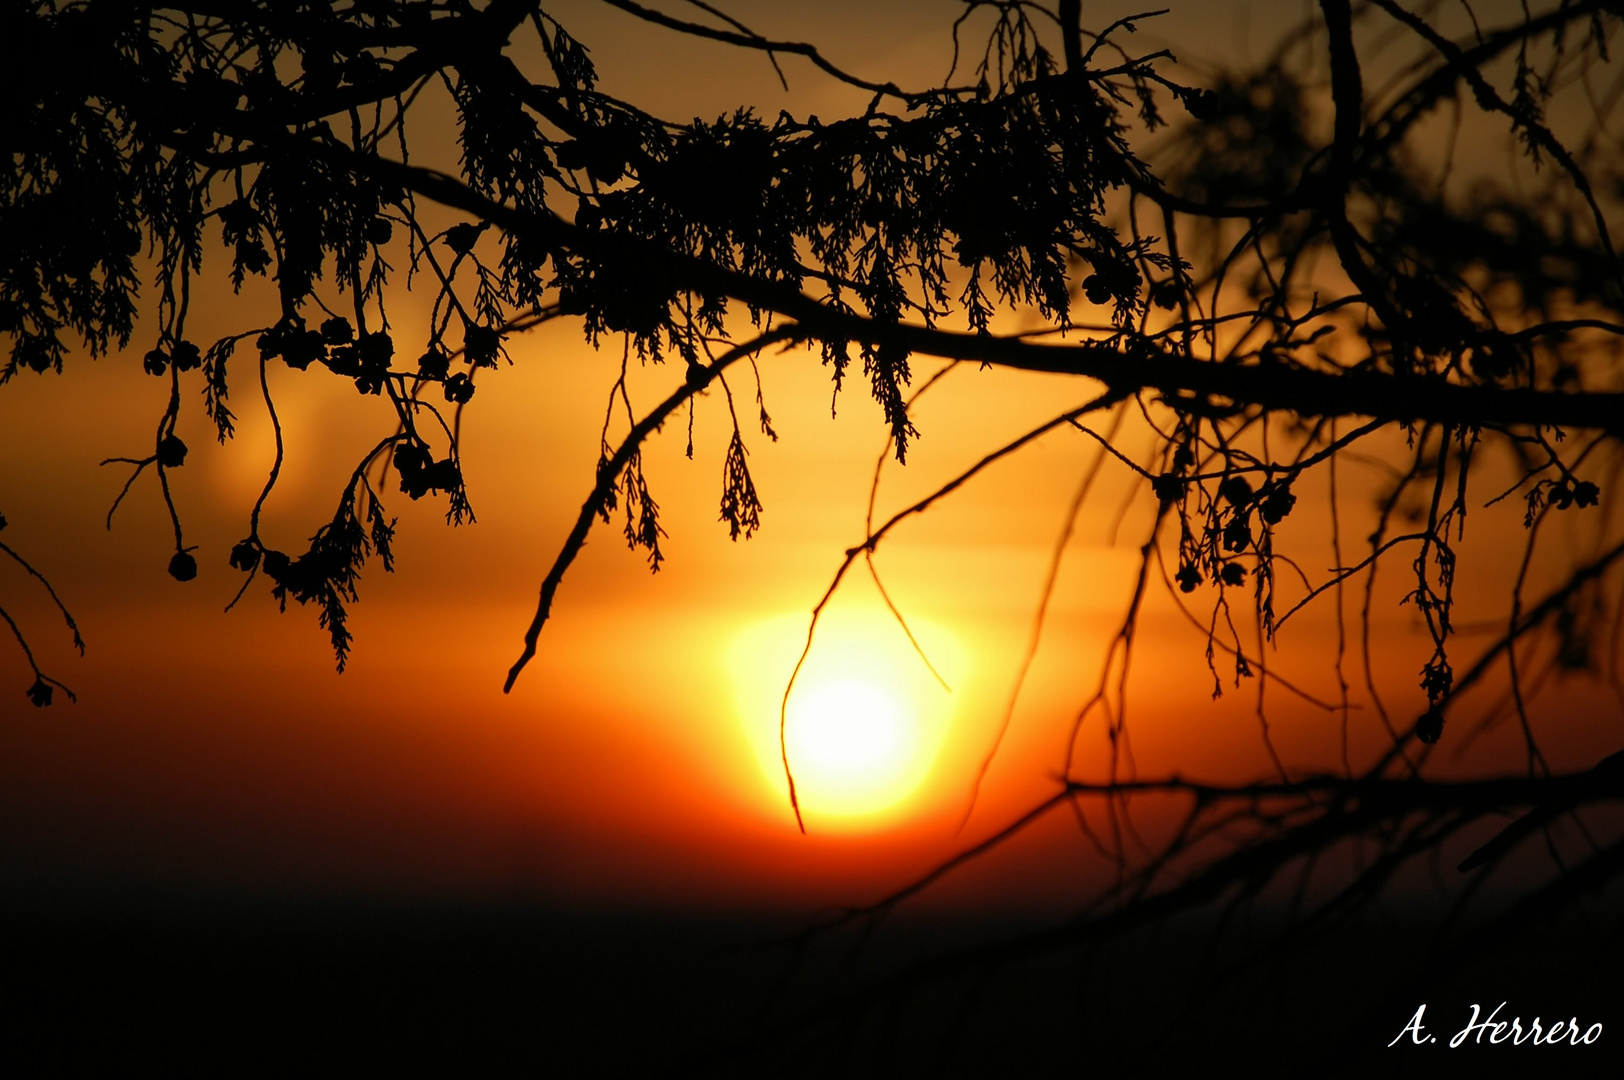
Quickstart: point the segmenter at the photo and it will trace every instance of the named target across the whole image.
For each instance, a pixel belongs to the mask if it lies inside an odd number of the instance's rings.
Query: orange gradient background
[[[477,525],[445,527],[442,501],[384,492],[399,525],[396,573],[369,563],[350,614],[356,652],[340,676],[312,609],[277,611],[262,580],[227,614],[241,577],[225,565],[272,458],[249,345],[230,368],[239,437],[219,447],[189,382],[180,430],[192,453],[174,480],[189,543],[199,544],[199,578],[182,586],[165,575],[171,536],[153,476],[139,480],[107,531],[103,519],[126,474],[101,459],[145,452],[168,390],[135,362],[155,333],[143,325],[126,356],[73,359],[64,377],[21,376],[0,391],[0,506],[12,523],[3,538],[49,576],[79,620],[90,648],[81,662],[30,580],[0,566],[0,597],[27,630],[45,669],[76,689],[80,702],[34,711],[22,699],[27,667],[11,646],[0,647],[0,842],[15,889],[95,884],[424,896],[536,894],[622,905],[823,907],[871,900],[905,883],[1048,795],[1123,610],[1154,504],[1123,466],[1107,462],[1072,535],[1037,659],[973,813],[961,829],[975,775],[999,728],[1067,502],[1100,448],[1077,431],[1058,431],[991,469],[881,546],[876,565],[952,691],[946,692],[913,653],[859,562],[840,589],[814,647],[803,692],[813,694],[869,664],[917,731],[890,787],[845,806],[809,779],[806,836],[796,830],[777,760],[777,705],[812,609],[862,525],[885,427],[857,372],[830,413],[830,374],[808,350],[770,351],[758,363],[777,443],[750,427],[755,381],[742,365],[730,377],[766,514],[758,536],[732,544],[716,514],[729,421],[719,389],[698,401],[690,461],[681,414],[649,446],[645,467],[669,537],[659,575],[601,523],[563,585],[536,658],[509,696],[500,691],[545,573],[589,488],[620,343],[595,353],[567,320],[509,340],[514,365],[489,374],[464,418],[462,454]],[[1256,679],[1214,696],[1203,636],[1153,579],[1128,682],[1129,751],[1139,776],[1268,777]],[[592,48],[609,90],[674,118],[714,115],[744,102],[832,119],[867,103],[789,60],[787,95],[764,59],[670,37],[583,2],[554,13]],[[917,447],[882,474],[878,519],[922,496],[1000,444],[1095,393],[1085,382],[964,366],[919,402]],[[387,406],[332,375],[273,366],[270,377],[290,449],[262,531],[270,545],[296,551],[325,519],[357,458],[394,426]],[[922,85],[943,77],[953,5],[755,4],[730,8],[764,33],[817,40],[850,69]],[[1072,820],[1059,815],[932,893],[939,904],[1046,906],[1106,870]],[[1522,536],[1518,500],[1478,511],[1508,461],[1486,467],[1462,551],[1460,624],[1502,618]],[[1617,705],[1595,684],[1571,680],[1536,699],[1537,730],[1554,769],[1586,767],[1624,735]],[[1377,589],[1372,636],[1375,677],[1400,724],[1424,706],[1416,676],[1430,649],[1402,594],[1401,556]],[[1174,42],[1189,79],[1200,80],[1206,42],[1239,41],[1257,57],[1276,29],[1217,5],[1190,6],[1133,39],[1143,50]],[[1340,767],[1343,720],[1270,684],[1263,704],[1280,757],[1300,772]],[[1327,702],[1337,698],[1335,610],[1328,595],[1266,650],[1268,665]],[[201,282],[189,336],[203,342],[262,322],[270,293],[258,280],[236,301],[221,278]],[[1324,473],[1305,485],[1283,535],[1313,576],[1332,567]],[[1348,464],[1341,473],[1343,551],[1359,558],[1382,470]],[[1362,689],[1349,596],[1350,757],[1369,761],[1387,738]],[[1475,774],[1518,759],[1522,734],[1503,720],[1440,770]],[[1538,575],[1546,584],[1596,524],[1559,522]],[[1078,775],[1104,777],[1109,747],[1095,713],[1078,739]],[[645,409],[681,380],[679,370],[633,367],[630,394]],[[454,154],[430,101],[415,129],[427,160]],[[422,335],[422,300],[397,296],[397,351]],[[1129,420],[1116,444],[1131,457],[1149,450],[1148,431]],[[1087,5],[1087,18],[1102,25],[1126,6]],[[1200,592],[1190,610],[1204,621],[1212,593]],[[1302,592],[1282,575],[1283,609]],[[916,384],[940,365],[918,357]]]

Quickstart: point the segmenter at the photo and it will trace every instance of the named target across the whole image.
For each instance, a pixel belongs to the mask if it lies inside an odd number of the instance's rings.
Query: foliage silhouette
[[[383,497],[443,498],[452,524],[474,520],[462,477],[459,420],[526,328],[565,317],[644,362],[681,364],[680,382],[640,418],[619,382],[627,429],[616,442],[606,419],[596,480],[547,578],[507,688],[534,655],[563,577],[593,527],[620,514],[623,539],[659,569],[665,532],[640,452],[662,423],[716,384],[769,347],[816,346],[837,390],[858,373],[885,414],[888,453],[904,464],[918,434],[910,409],[917,356],[1076,376],[1083,403],[1010,442],[920,502],[877,524],[847,552],[812,622],[860,556],[866,566],[892,529],[1048,432],[1074,428],[1147,485],[1159,509],[1140,547],[1135,592],[1071,736],[1097,718],[1111,744],[1111,775],[1097,783],[1065,771],[1055,792],[972,854],[1052,812],[1093,807],[1117,831],[1096,839],[1123,872],[1067,929],[958,959],[980,965],[1261,890],[1341,844],[1371,844],[1365,869],[1291,927],[1313,933],[1379,893],[1402,868],[1509,809],[1526,814],[1461,867],[1487,874],[1521,838],[1580,808],[1624,795],[1616,754],[1581,775],[1553,775],[1526,718],[1528,687],[1558,670],[1592,669],[1620,685],[1618,476],[1624,397],[1618,374],[1624,279],[1612,234],[1624,173],[1615,142],[1617,6],[1596,0],[1477,12],[1458,39],[1438,4],[1320,0],[1317,14],[1255,69],[1215,72],[1206,87],[1175,81],[1165,52],[1133,53],[1132,34],[1153,12],[1086,33],[1079,5],[966,0],[953,27],[953,72],[942,87],[907,89],[842,70],[810,43],[771,40],[697,1],[692,19],[624,0],[602,2],[676,35],[722,43],[871,93],[866,111],[833,121],[740,109],[709,122],[671,123],[600,87],[591,52],[536,0],[359,0],[337,4],[201,0],[168,6],[5,0],[0,30],[11,167],[0,196],[0,333],[10,342],[0,380],[62,369],[73,337],[93,356],[134,343],[143,251],[156,267],[157,296],[140,331],[144,369],[171,389],[149,453],[114,461],[156,473],[174,530],[173,578],[197,575],[169,487],[187,452],[175,432],[184,386],[198,386],[222,442],[234,433],[230,374],[245,341],[276,431],[276,458],[230,565],[270,579],[276,601],[315,605],[341,670],[352,645],[346,614],[369,558],[389,569],[394,528]],[[1305,604],[1336,604],[1361,582],[1364,674],[1389,749],[1334,776],[1305,776],[1274,754],[1277,779],[1227,788],[1133,777],[1125,764],[1124,694],[1140,610],[1150,589],[1211,603],[1206,662],[1214,683],[1274,680],[1261,649]],[[326,368],[393,406],[394,424],[356,465],[329,520],[300,554],[269,548],[259,526],[284,453],[265,370]],[[1456,554],[1491,451],[1510,453],[1526,510],[1526,551],[1499,637],[1463,664],[1456,645]],[[1276,542],[1304,483],[1398,431],[1406,443],[1363,558],[1346,559],[1333,527],[1334,569],[1316,582]],[[1504,666],[1528,751],[1523,772],[1469,783],[1429,780],[1423,772],[1463,694]],[[1369,627],[1378,566],[1398,563],[1412,579],[1406,598],[1427,629],[1420,716],[1389,715],[1369,670]],[[187,336],[191,284],[205,266],[275,281],[281,317],[205,346]],[[1442,114],[1493,119],[1539,169],[1534,191],[1478,174],[1452,185],[1457,150],[1424,145]],[[744,424],[733,410],[719,514],[734,540],[757,530],[763,509],[746,456],[753,437],[777,438],[764,407]],[[1523,597],[1542,527],[1557,514],[1597,518],[1558,584],[1536,601]],[[450,173],[412,161],[407,117],[442,89],[455,107],[460,160]],[[1617,876],[1624,850],[1614,839],[1529,892],[1509,918],[1550,908]],[[1123,829],[1130,796],[1186,798],[1189,813],[1167,848],[1138,859]],[[431,294],[428,339],[397,340],[387,309],[405,291]],[[1592,77],[1607,79],[1577,143],[1552,119]],[[1134,459],[1111,442],[1124,415],[1159,434],[1156,452]],[[1043,321],[1041,333],[994,334],[994,314],[1013,307]],[[1348,724],[1349,690],[1337,654],[1341,700],[1323,704]],[[1155,156],[1138,148],[1161,128],[1180,136]],[[1249,653],[1235,617],[1254,617],[1259,648]],[[1055,576],[1051,570],[1030,643],[1036,649]],[[884,915],[913,888],[845,920]],[[36,670],[35,703],[59,685]]]

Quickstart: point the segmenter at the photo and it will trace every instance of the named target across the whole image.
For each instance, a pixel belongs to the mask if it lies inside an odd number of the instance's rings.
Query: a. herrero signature
[[[1542,1027],[1540,1018],[1535,1017],[1525,1028],[1519,1016],[1503,1021],[1495,1019],[1507,1003],[1503,1002],[1480,1022],[1480,1007],[1474,1003],[1471,1007],[1471,1016],[1466,1025],[1450,1039],[1448,1046],[1455,1049],[1470,1040],[1480,1046],[1487,1034],[1487,1043],[1521,1045],[1530,1041],[1535,1045],[1589,1045],[1599,1040],[1604,1026],[1598,1022],[1581,1031],[1577,1018],[1552,1021],[1548,1027]],[[1408,1034],[1413,1044],[1422,1045],[1437,1043],[1437,1037],[1426,1034],[1422,1021],[1426,1006],[1422,1003],[1402,1030],[1387,1046],[1392,1047]]]

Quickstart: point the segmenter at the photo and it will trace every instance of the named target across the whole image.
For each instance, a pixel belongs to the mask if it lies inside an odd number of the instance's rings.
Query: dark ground
[[[746,947],[796,927],[794,920],[580,910],[533,901],[478,905],[105,894],[17,901],[13,893],[0,956],[1,1071],[13,1076],[124,1075],[139,1069],[164,1075],[751,1076],[1161,1076],[1192,1067],[1201,1075],[1389,1076],[1619,1076],[1624,1054],[1624,942],[1578,919],[1492,940],[1447,974],[1426,968],[1427,934],[1379,917],[1293,952],[1264,954],[1240,924],[1211,951],[1211,930],[1190,924],[986,971],[961,972],[919,984],[892,1009],[877,1004],[850,1021],[774,1026],[905,961],[1023,930],[1018,921],[888,923],[852,960],[850,937],[806,950],[786,983],[794,949]],[[1503,1002],[1502,1018],[1563,1017],[1606,1026],[1594,1047],[1446,1046],[1477,1004]],[[1387,1047],[1423,1002],[1436,1045]],[[1253,961],[1225,979],[1237,957]],[[753,1019],[773,1009],[765,1029]]]

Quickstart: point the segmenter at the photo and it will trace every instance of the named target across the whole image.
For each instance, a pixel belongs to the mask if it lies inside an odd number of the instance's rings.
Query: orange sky
[[[954,835],[976,763],[996,729],[1068,495],[1097,449],[1077,433],[1059,432],[988,473],[884,547],[878,560],[896,599],[939,642],[952,702],[926,719],[939,747],[916,794],[856,823],[810,814],[811,835],[797,833],[776,776],[761,766],[761,728],[777,718],[740,712],[783,676],[776,668],[740,681],[748,657],[774,664],[861,529],[870,473],[884,440],[878,410],[855,379],[829,418],[828,375],[806,351],[762,358],[764,393],[781,441],[750,437],[751,464],[766,510],[761,534],[733,545],[716,517],[727,414],[718,392],[700,402],[691,463],[680,430],[666,430],[648,453],[648,473],[669,534],[666,569],[651,578],[612,528],[598,528],[564,585],[537,658],[510,697],[499,692],[543,575],[588,488],[618,347],[595,354],[561,323],[509,343],[517,365],[486,381],[465,420],[463,454],[478,526],[446,529],[438,500],[385,499],[400,521],[397,574],[370,567],[352,612],[357,652],[341,677],[310,609],[279,614],[259,583],[233,613],[221,613],[241,579],[225,565],[271,458],[246,354],[232,373],[241,437],[219,448],[193,398],[179,430],[192,449],[176,494],[202,568],[196,582],[178,586],[163,573],[171,543],[153,478],[143,477],[107,533],[101,522],[124,474],[96,462],[147,445],[168,385],[138,370],[151,330],[139,331],[130,356],[72,363],[66,377],[22,377],[0,391],[0,506],[12,523],[4,538],[50,575],[83,627],[90,651],[81,662],[21,574],[0,569],[0,595],[28,629],[45,667],[79,692],[80,703],[33,711],[9,688],[27,685],[20,657],[0,647],[0,860],[20,882],[102,881],[325,891],[496,894],[527,891],[629,904],[784,903],[804,908],[873,899],[1048,791],[1069,725],[1121,610],[1152,505],[1141,495],[1112,543],[1111,524],[1130,482],[1124,468],[1108,466],[1073,539],[1040,657],[970,828]],[[1132,746],[1142,775],[1266,776],[1253,682],[1213,703],[1202,643],[1158,589],[1145,617],[1130,692]],[[907,469],[887,469],[881,511],[900,507],[1025,428],[1089,397],[1091,388],[1062,379],[966,369],[947,378],[919,408],[920,441]],[[380,401],[358,401],[346,379],[279,369],[271,377],[292,449],[264,531],[270,544],[296,550],[324,518],[356,457],[392,426]],[[712,113],[745,99],[830,117],[855,99],[790,65],[795,95],[778,92],[770,70],[730,69],[698,46],[678,58],[616,18],[572,20],[556,13],[594,48],[608,85],[671,116]],[[934,5],[821,5],[817,20],[786,5],[735,5],[764,31],[812,37],[857,69],[939,79],[946,31]],[[1540,729],[1554,765],[1580,766],[1620,740],[1617,706],[1573,683]],[[1424,637],[1397,599],[1397,563],[1378,601],[1378,673],[1399,717],[1414,716]],[[1087,872],[1076,829],[1063,820],[979,873],[1030,876],[1025,903]],[[1302,770],[1336,767],[1339,721],[1270,690],[1270,723],[1283,757]],[[1461,576],[1503,587],[1521,512],[1514,502],[1473,516]],[[1329,608],[1305,616],[1273,660],[1319,695],[1335,695]],[[824,644],[907,656],[863,575],[852,575],[831,620],[878,636]],[[218,281],[196,300],[198,339],[252,325],[263,291],[234,306]],[[1306,491],[1290,524],[1323,571],[1331,565],[1323,490]],[[1237,32],[1231,15],[1208,10],[1163,31],[1196,43]],[[1517,746],[1504,723],[1456,768],[1481,768]],[[647,407],[676,377],[665,369],[635,372],[633,400]],[[1350,468],[1342,478],[1352,506],[1367,506],[1376,473]],[[1367,708],[1352,723],[1354,755],[1373,751],[1379,729]],[[1466,596],[1464,621],[1501,611],[1496,592]],[[1100,767],[1098,720],[1079,745],[1084,771]],[[1351,552],[1369,520],[1352,511],[1342,525]],[[1143,454],[1144,430],[1128,424],[1120,448]],[[731,381],[743,407],[755,392],[747,371]],[[404,336],[422,315],[396,301]]]

